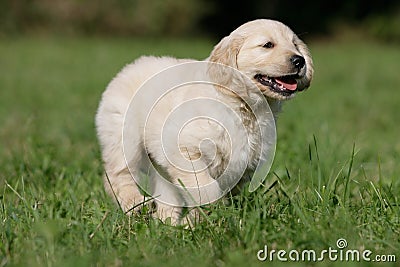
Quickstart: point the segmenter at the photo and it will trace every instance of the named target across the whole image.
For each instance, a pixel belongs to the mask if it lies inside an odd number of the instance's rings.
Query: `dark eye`
[[[268,42],[263,45],[264,48],[268,48],[269,49],[274,47],[274,44],[272,42]]]

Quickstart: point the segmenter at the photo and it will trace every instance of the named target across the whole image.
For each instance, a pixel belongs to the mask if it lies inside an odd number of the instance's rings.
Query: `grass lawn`
[[[336,243],[339,238],[347,239],[347,249],[362,251],[371,250],[371,261],[378,255],[395,255],[397,262],[388,263],[364,262],[348,262],[346,266],[400,266],[400,169],[397,164],[400,160],[400,78],[399,71],[400,53],[398,47],[364,41],[311,43],[316,72],[312,88],[286,104],[278,122],[278,141],[276,157],[265,186],[252,193],[245,193],[229,198],[230,205],[218,203],[208,208],[211,212],[208,219],[192,229],[167,225],[146,217],[129,217],[124,215],[104,192],[101,178],[102,174],[100,155],[94,128],[94,115],[102,92],[109,81],[123,66],[142,54],[171,55],[182,57],[205,58],[212,48],[212,42],[201,40],[173,40],[20,38],[12,40],[0,39],[0,266],[259,266],[310,266],[311,262],[282,262],[278,260],[261,262],[257,258],[257,252],[267,245],[269,249],[291,251],[337,249]],[[343,266],[343,262],[326,259],[318,265]]]

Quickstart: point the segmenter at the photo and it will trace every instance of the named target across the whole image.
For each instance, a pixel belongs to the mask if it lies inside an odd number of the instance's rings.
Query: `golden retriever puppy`
[[[275,145],[275,120],[282,101],[289,99],[309,87],[313,74],[313,63],[307,46],[285,25],[277,21],[261,19],[246,23],[235,30],[216,45],[209,57],[203,61],[165,57],[142,57],[127,66],[112,80],[103,94],[96,116],[96,125],[106,174],[104,178],[106,190],[118,203],[125,212],[139,211],[145,203],[154,216],[163,220],[170,218],[175,225],[184,219],[183,208],[212,203],[234,187],[243,176],[249,177],[258,169],[268,172],[270,168],[262,167],[272,162]],[[258,186],[259,180],[252,190]]]

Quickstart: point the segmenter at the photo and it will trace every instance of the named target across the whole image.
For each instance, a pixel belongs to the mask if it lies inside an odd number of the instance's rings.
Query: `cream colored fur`
[[[227,65],[245,74],[248,80],[239,77],[234,71],[212,63],[206,72],[212,80],[221,85],[213,87],[196,84],[188,86],[183,90],[177,90],[160,100],[148,118],[146,129],[147,134],[143,136],[145,122],[126,117],[126,112],[135,93],[147,79],[166,68],[187,62],[196,62],[190,59],[177,59],[169,57],[142,57],[127,66],[112,80],[103,94],[96,117],[97,132],[101,147],[105,171],[107,175],[104,179],[106,190],[120,205],[124,211],[129,211],[145,200],[132,176],[137,171],[146,166],[141,166],[144,157],[148,157],[167,173],[171,182],[177,184],[182,183],[189,187],[201,186],[212,182],[230,162],[234,164],[233,175],[244,169],[248,172],[254,170],[259,156],[263,156],[264,151],[260,151],[259,138],[250,129],[255,122],[254,116],[233,118],[226,118],[230,123],[245,125],[250,135],[246,136],[243,131],[231,132],[229,138],[242,141],[240,146],[231,147],[223,128],[216,122],[200,120],[189,124],[180,134],[179,143],[175,143],[173,136],[161,145],[159,140],[165,119],[171,111],[185,101],[198,97],[206,97],[226,103],[226,107],[243,114],[244,99],[256,100],[261,96],[252,90],[256,84],[268,102],[275,117],[280,109],[281,101],[293,97],[295,93],[288,96],[280,94],[257,82],[254,76],[260,74],[276,77],[293,74],[293,67],[290,62],[290,57],[294,55],[302,56],[307,64],[297,72],[298,91],[306,89],[310,84],[313,73],[313,63],[307,47],[289,28],[280,22],[269,20],[255,20],[241,26],[218,43],[206,61]],[[154,216],[164,220],[170,216],[173,223],[179,223],[182,218],[180,207],[173,207],[165,203],[157,201]],[[197,162],[199,171],[194,174],[180,170],[171,161],[182,162],[183,157]],[[214,192],[203,192],[198,196],[198,200],[211,199],[220,193],[217,187]],[[122,134],[124,125],[129,125],[129,136],[124,136],[130,151],[124,151]],[[268,120],[265,108],[261,107],[254,110],[258,118]],[[140,117],[143,109],[140,104],[130,108]],[[213,145],[208,144],[200,148],[198,144],[207,139],[213,140]],[[172,151],[178,151],[165,157],[163,145]],[[262,46],[269,41],[275,46],[269,49]],[[208,156],[213,158],[212,164],[202,160]],[[260,121],[260,125],[267,125],[269,121]],[[141,103],[146,105],[147,98],[143,97]],[[222,109],[215,112],[223,113],[228,111]],[[218,108],[210,104],[209,109]],[[176,199],[183,198],[178,193]]]

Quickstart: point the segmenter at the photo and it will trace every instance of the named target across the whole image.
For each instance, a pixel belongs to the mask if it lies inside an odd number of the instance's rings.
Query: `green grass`
[[[296,263],[280,262],[259,262],[255,254],[266,245],[270,248],[291,250],[336,248],[336,239],[343,238],[347,239],[349,249],[368,249],[377,254],[396,254],[398,263],[375,264],[363,262],[364,266],[398,266],[400,259],[400,169],[397,165],[400,159],[399,120],[400,79],[399,72],[400,55],[398,47],[367,42],[311,43],[316,69],[315,79],[310,90],[286,104],[278,122],[278,143],[275,161],[265,187],[251,194],[246,192],[230,198],[230,205],[219,203],[210,207],[209,219],[191,229],[166,225],[146,217],[126,217],[103,191],[101,161],[93,123],[96,108],[102,92],[109,81],[125,65],[141,54],[173,55],[180,57],[205,58],[213,47],[211,42],[199,40],[165,40],[21,38],[13,40],[0,39],[0,266],[248,266],[266,265],[285,266],[310,266],[309,262]],[[344,263],[324,261],[324,265],[340,266]],[[267,188],[276,180],[272,190]],[[349,267],[361,263],[348,263]]]

